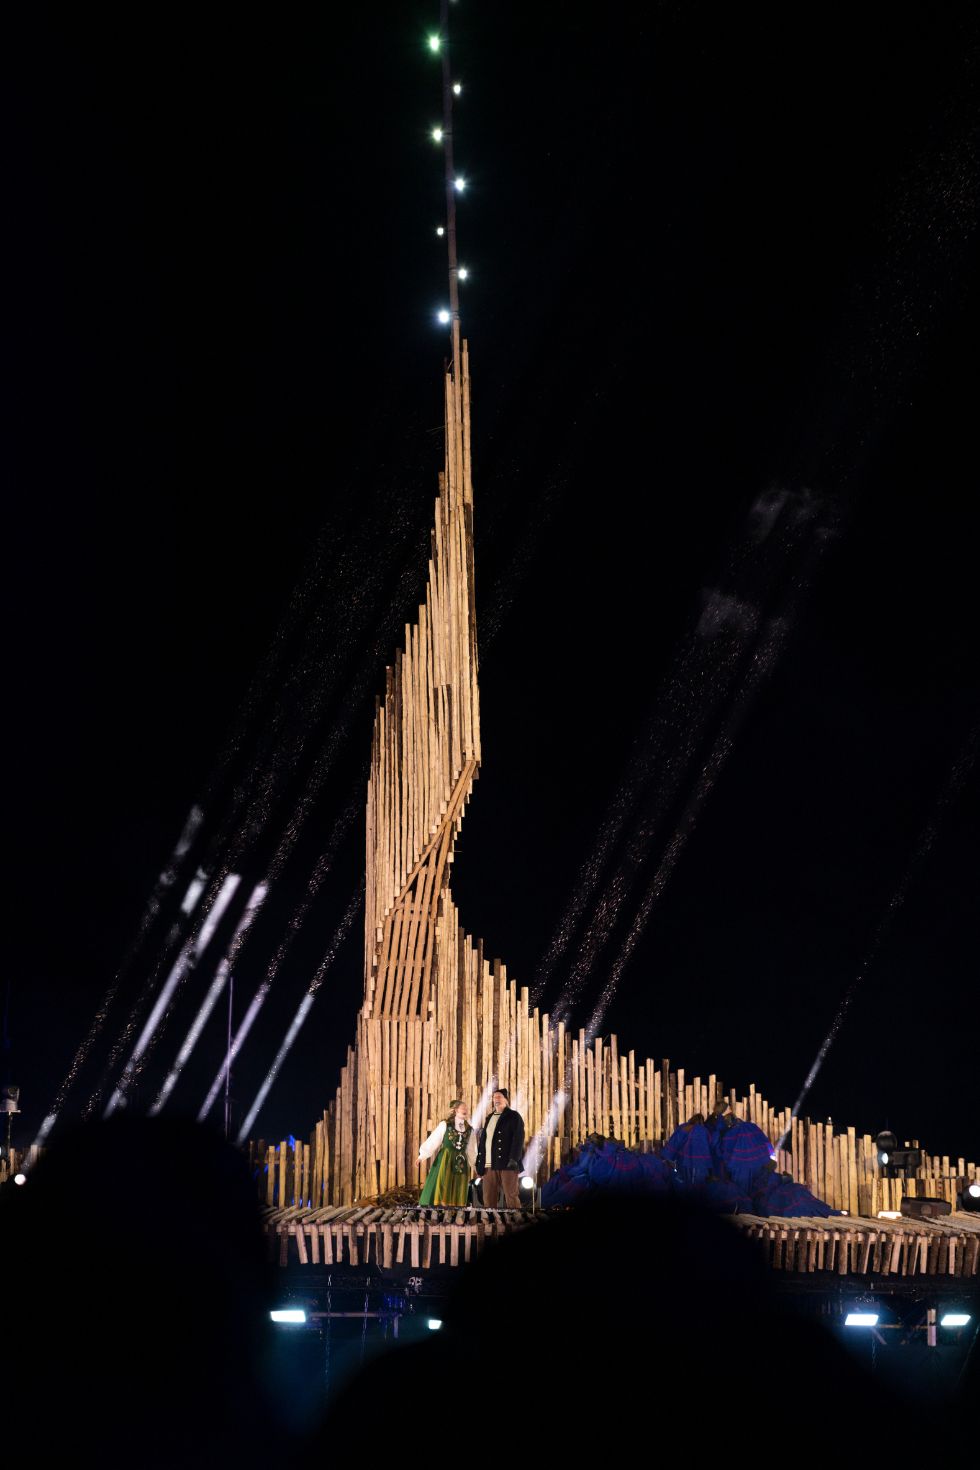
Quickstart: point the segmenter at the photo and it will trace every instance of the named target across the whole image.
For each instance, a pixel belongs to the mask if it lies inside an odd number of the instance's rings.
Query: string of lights
[[[462,95],[462,82],[453,77],[450,57],[449,0],[440,0],[440,31],[428,35],[427,44],[430,54],[440,57],[442,66],[443,122],[431,128],[431,139],[443,148],[446,204],[444,222],[436,227],[436,236],[445,239],[447,250],[449,305],[438,310],[437,319],[440,324],[451,327],[453,371],[458,367],[460,336],[459,283],[468,280],[469,269],[459,264],[457,248],[456,209],[457,198],[465,193],[467,184],[466,176],[456,173],[454,142],[453,112],[454,100]]]

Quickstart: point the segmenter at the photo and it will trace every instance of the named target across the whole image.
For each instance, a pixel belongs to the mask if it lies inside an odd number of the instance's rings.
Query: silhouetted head
[[[82,1461],[94,1457],[104,1467],[122,1464],[198,1466],[210,1456],[246,1465],[278,1425],[267,1356],[274,1348],[269,1313],[273,1300],[256,1192],[243,1156],[212,1133],[187,1123],[120,1116],[56,1139],[0,1212],[0,1248],[3,1260],[19,1264],[4,1290],[5,1335],[13,1368],[10,1401],[21,1403],[42,1462],[60,1437]]]

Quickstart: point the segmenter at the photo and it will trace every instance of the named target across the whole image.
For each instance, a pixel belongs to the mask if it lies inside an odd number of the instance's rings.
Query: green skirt
[[[470,1178],[469,1165],[464,1172],[455,1172],[452,1167],[453,1160],[449,1149],[441,1147],[435,1161],[426,1178],[419,1200],[419,1206],[443,1206],[462,1207],[467,1204]]]

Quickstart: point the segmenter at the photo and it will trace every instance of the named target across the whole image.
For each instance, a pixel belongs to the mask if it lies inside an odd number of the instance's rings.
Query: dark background
[[[464,325],[472,350],[484,764],[460,844],[453,887],[466,927],[530,984],[619,782],[657,731],[636,811],[656,788],[659,754],[694,724],[710,747],[725,707],[699,726],[696,682],[667,695],[672,667],[700,668],[699,619],[718,591],[788,620],[784,652],[752,702],[606,1018],[626,1046],[791,1102],[850,984],[873,955],[806,1110],[975,1158],[976,780],[967,743],[977,720],[975,422],[978,24],[974,7],[649,5],[642,12],[470,0],[453,7],[458,166],[470,183],[459,209]],[[128,946],[192,800],[207,812],[196,859],[219,865],[242,796],[269,820],[237,853],[236,870],[257,882],[323,739],[341,731],[340,750],[238,969],[237,1014],[263,974],[338,811],[361,798],[375,691],[421,590],[441,436],[441,157],[426,131],[441,113],[439,66],[424,50],[436,6],[392,4],[288,18],[257,12],[70,15],[32,10],[6,48],[6,358],[8,850],[15,903],[6,923],[7,1071],[24,1091],[18,1141],[33,1137]],[[267,1137],[306,1132],[334,1089],[361,995],[362,938],[356,923],[254,1131]],[[363,869],[360,812],[279,975],[235,1074],[235,1112],[243,1116]],[[165,913],[138,953],[63,1111],[74,1117],[99,1083],[109,1045],[159,960]],[[582,1025],[674,821],[669,811],[575,1012]],[[752,540],[751,507],[783,493],[802,514],[802,552]],[[195,1112],[224,1052],[220,1006],[170,1104]],[[191,978],[133,1102],[150,1101],[203,992]]]

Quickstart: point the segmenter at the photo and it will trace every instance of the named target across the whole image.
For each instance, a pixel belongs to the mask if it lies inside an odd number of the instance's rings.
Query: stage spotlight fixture
[[[958,1204],[959,1209],[968,1212],[980,1211],[980,1183],[975,1179],[963,1178],[961,1182],[961,1191]]]
[[[462,85],[459,81],[453,84],[452,90],[455,95],[458,96],[461,94],[462,89]]]
[[[898,1178],[914,1172],[922,1163],[922,1151],[918,1148],[899,1148],[896,1134],[886,1130],[878,1134],[875,1141],[877,1163],[883,1178]]]
[[[442,128],[437,126],[432,129],[431,136],[434,142],[439,143],[443,140],[444,133]]]
[[[887,1166],[891,1161],[891,1156],[898,1146],[898,1141],[895,1134],[887,1130],[879,1133],[875,1140],[875,1144],[879,1166]]]
[[[944,1328],[959,1328],[967,1326],[971,1320],[971,1314],[959,1312],[947,1312],[941,1317],[939,1325]]]
[[[13,1181],[15,1185],[21,1186],[26,1183],[26,1175],[22,1172],[18,1172],[14,1177]]]
[[[438,322],[443,325],[449,324],[451,317],[450,312],[445,309],[441,309],[437,315]]]
[[[427,1322],[428,1329],[432,1331],[436,1331],[441,1329],[443,1325],[442,1319],[433,1318],[429,1318]]]
[[[306,1311],[298,1307],[288,1309],[277,1309],[270,1312],[271,1321],[282,1324],[293,1324],[297,1325],[306,1323]]]
[[[441,48],[441,38],[435,34],[430,34],[428,38],[428,49],[433,53],[438,53]]]
[[[462,177],[457,177],[454,181],[454,188],[459,193],[463,193],[466,187],[466,180]]]
[[[469,276],[468,268],[464,267],[460,267],[458,270],[458,277],[461,281],[465,281]]]
[[[875,1312],[863,1312],[855,1311],[846,1313],[844,1326],[850,1327],[871,1328],[877,1325],[879,1318],[879,1314]]]
[[[521,1179],[520,1183],[522,1188],[529,1190],[533,1190],[535,1186],[535,1182],[532,1176],[525,1174]]]
[[[443,237],[445,233],[445,228],[442,226],[437,226],[436,229],[436,233],[438,237]]]

